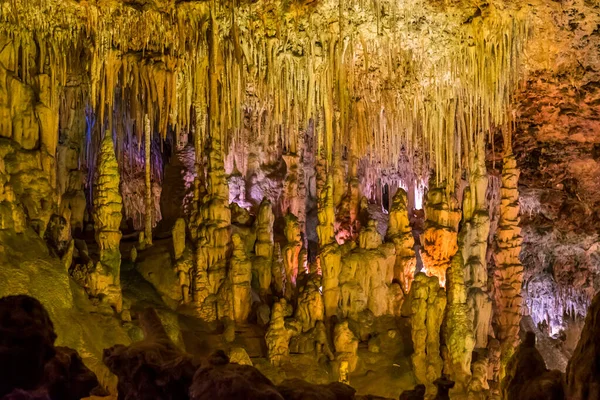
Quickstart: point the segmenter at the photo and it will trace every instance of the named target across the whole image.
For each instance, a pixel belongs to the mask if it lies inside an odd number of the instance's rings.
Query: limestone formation
[[[450,264],[452,258],[458,249],[457,243],[458,225],[460,221],[461,215],[460,211],[455,203],[455,199],[451,197],[443,186],[438,187],[431,187],[427,195],[427,200],[425,204],[425,230],[421,236],[421,241],[422,251],[421,256],[423,263],[425,273],[430,276],[436,276],[441,284],[444,285],[446,278],[445,273]]]
[[[464,280],[463,261],[460,252],[452,258],[451,266],[446,271],[447,280],[446,284],[447,300],[446,312],[443,329],[443,334],[445,341],[445,366],[444,371],[450,380],[454,381],[455,385],[451,392],[458,396],[466,396],[471,376],[471,364],[472,352],[475,346],[475,341],[472,322],[467,301],[467,293]]]
[[[298,333],[298,328],[292,323],[285,321],[287,304],[284,298],[278,302],[274,303],[271,311],[270,324],[265,336],[265,340],[267,345],[267,352],[268,358],[271,364],[277,366],[288,360],[289,356],[289,347],[290,339]]]
[[[390,295],[395,290],[392,286],[395,258],[395,250],[393,244],[389,243],[382,244],[382,239],[377,230],[376,221],[370,220],[361,231],[358,238],[359,246],[346,254],[342,258],[342,268],[339,276],[340,292],[339,309],[342,317],[357,318],[359,314],[367,309],[376,316],[394,313],[399,308],[397,295]]]
[[[394,244],[396,252],[396,259],[394,267],[394,279],[399,282],[404,292],[408,295],[414,277],[416,265],[416,259],[414,249],[414,239],[408,215],[408,201],[406,192],[400,187],[394,196],[389,215],[389,221],[386,239]]]
[[[91,281],[90,294],[95,297],[103,295],[119,313],[122,307],[122,300],[120,282],[120,276],[121,256],[119,247],[121,236],[120,226],[122,217],[122,200],[119,189],[120,178],[119,169],[115,155],[111,131],[107,131],[104,136],[97,160],[98,172],[94,184],[94,205],[93,214],[94,220],[95,238],[100,250],[99,260],[95,267]]]
[[[347,191],[342,199],[337,211],[336,218],[336,240],[341,243],[352,240],[357,236],[359,229],[359,223],[358,216],[361,196],[360,193],[359,182],[357,178],[351,178],[348,182]]]
[[[255,287],[263,297],[269,292],[271,284],[272,276],[273,250],[274,246],[273,237],[273,229],[274,217],[271,203],[266,198],[261,203],[255,223],[256,238],[256,242],[254,246],[255,256],[253,263],[253,280]]]
[[[295,214],[288,213],[285,218],[284,234],[286,238],[286,243],[282,249],[283,259],[285,270],[285,294],[286,298],[291,298],[294,292],[299,271],[300,253],[302,246],[300,225],[298,219],[293,215]]]
[[[233,234],[232,237],[233,252],[231,262],[231,269],[230,274],[232,282],[233,292],[233,299],[234,319],[236,323],[242,324],[246,322],[252,305],[251,295],[252,263],[248,258],[242,240],[238,234]]]
[[[335,358],[339,367],[339,371],[345,372],[339,376],[347,382],[347,375],[344,379],[344,374],[350,374],[356,369],[358,360],[357,352],[359,342],[354,333],[350,329],[346,320],[337,324],[334,329],[333,340],[335,351]]]
[[[298,299],[298,303],[294,317],[299,322],[302,332],[306,332],[314,328],[317,323],[324,320],[324,309],[323,298],[320,290],[321,278],[318,274],[310,274],[305,281],[305,285],[299,288]]]
[[[320,266],[323,278],[322,284],[326,317],[330,317],[337,314],[338,310],[339,290],[339,275],[341,271],[341,254],[340,249],[335,239],[334,231],[335,213],[333,194],[333,184],[332,177],[328,175],[325,186],[321,191],[319,199],[317,232],[320,246],[319,255]]]
[[[212,321],[229,315],[221,315],[217,302],[219,293],[222,301],[220,306],[224,306],[230,296],[223,292],[227,288],[222,287],[226,279],[226,267],[227,261],[226,257],[230,240],[231,212],[228,203],[228,188],[224,170],[223,160],[221,150],[221,144],[217,137],[212,137],[210,144],[207,180],[207,194],[200,209],[200,224],[198,228],[198,240],[196,244],[196,264],[194,274],[194,290],[193,297],[200,317],[208,321]]]
[[[493,377],[493,380],[504,379],[504,367],[512,355],[518,342],[519,326],[521,318],[521,306],[522,302],[521,291],[523,276],[523,268],[519,259],[522,240],[520,233],[519,220],[518,186],[519,172],[514,155],[506,155],[503,160],[500,216],[496,236],[497,249],[494,255],[495,268],[494,272],[495,308],[494,320],[496,324],[496,336],[500,343],[500,362],[499,377]]]
[[[440,355],[440,330],[446,305],[446,294],[444,288],[440,287],[438,278],[434,276],[429,277],[422,273],[417,273],[411,289],[411,302],[410,306],[411,330],[414,352],[411,357],[413,368],[417,381],[426,386],[427,397],[433,397],[437,392],[435,381],[442,376],[443,361]]]
[[[177,260],[182,256],[186,246],[186,226],[184,218],[178,218],[173,226],[172,231],[173,249],[174,259]]]

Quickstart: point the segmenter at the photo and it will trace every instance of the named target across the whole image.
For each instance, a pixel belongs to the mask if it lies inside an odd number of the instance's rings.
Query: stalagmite
[[[298,303],[294,317],[299,322],[302,332],[307,332],[315,327],[316,323],[324,320],[324,309],[323,298],[320,292],[321,277],[316,274],[310,274],[305,281],[305,284],[299,288],[298,299]]]
[[[446,305],[446,294],[444,288],[440,287],[438,278],[434,276],[429,277],[422,273],[417,273],[411,288],[411,301],[410,306],[411,330],[414,352],[411,358],[414,372],[418,382],[426,386],[427,398],[434,398],[437,391],[434,381],[442,376],[443,363],[440,353],[440,330]]]
[[[261,203],[255,223],[256,239],[254,250],[256,255],[253,261],[253,274],[256,287],[261,295],[266,295],[270,289],[272,277],[273,249],[274,245],[273,238],[273,229],[274,217],[271,204],[266,198]]]
[[[348,182],[346,193],[342,199],[337,211],[336,219],[336,240],[341,243],[355,238],[359,230],[359,225],[358,216],[361,198],[360,193],[359,181],[355,178],[350,178]]]
[[[486,194],[488,183],[485,161],[485,150],[484,141],[481,137],[476,145],[474,157],[471,163],[469,182],[469,188],[465,189],[463,196],[463,224],[459,237],[459,250],[465,270],[465,281],[468,297],[468,302],[471,313],[477,349],[483,349],[487,348],[487,343],[492,313],[492,304],[488,291],[487,248],[490,225],[489,214],[486,203]]]
[[[358,358],[357,354],[359,341],[348,325],[348,321],[346,320],[337,324],[334,329],[334,339],[333,339],[335,351],[335,356],[336,360],[339,364],[339,371],[344,371],[350,374],[356,369]],[[344,375],[340,374],[340,378]]]
[[[108,303],[120,313],[122,306],[122,299],[120,283],[120,275],[121,255],[119,247],[121,236],[120,226],[122,217],[122,200],[119,189],[120,180],[118,164],[115,155],[111,131],[106,131],[98,155],[97,166],[98,170],[96,179],[94,183],[94,207],[93,211],[95,234],[95,238],[100,250],[99,261],[96,265],[92,281],[91,289],[94,296],[102,295],[106,296]]]
[[[272,365],[279,366],[289,358],[289,347],[290,339],[298,333],[298,329],[293,322],[289,323],[285,320],[288,305],[285,299],[282,299],[278,302],[274,303],[271,312],[271,317],[270,324],[265,336],[267,347],[268,358]]]
[[[282,156],[286,164],[287,170],[285,179],[283,183],[281,211],[285,214],[290,213],[297,217],[300,227],[304,227],[305,219],[305,207],[306,196],[304,182],[304,170],[300,166],[301,157],[296,154],[285,154]]]
[[[430,276],[437,276],[443,287],[446,278],[445,273],[450,264],[451,259],[458,250],[457,241],[458,230],[461,214],[453,198],[441,187],[431,187],[428,193],[425,208],[425,230],[421,237],[422,252],[421,256],[426,274]]]
[[[284,266],[285,268],[285,295],[289,300],[293,295],[299,270],[300,254],[302,247],[300,228],[298,220],[293,214],[288,213],[285,218],[284,234],[287,242],[282,249]]]
[[[445,341],[445,352],[444,356],[445,366],[444,371],[450,380],[454,381],[455,385],[451,392],[457,397],[462,396],[466,398],[466,394],[471,375],[471,362],[472,352],[475,346],[475,341],[473,331],[473,324],[467,303],[467,294],[464,280],[463,261],[460,254],[456,254],[452,259],[451,266],[446,270],[447,276],[446,288],[447,294],[447,302],[446,313],[443,328],[443,334]]]
[[[339,246],[335,240],[334,229],[335,217],[333,199],[333,190],[332,177],[328,175],[325,186],[321,191],[319,199],[318,217],[319,223],[317,227],[317,232],[319,239],[320,251],[319,255],[320,267],[322,271],[323,280],[322,284],[325,308],[325,314],[328,318],[338,313],[339,287],[339,275],[341,271],[341,254]]]
[[[394,196],[389,215],[389,221],[386,239],[394,244],[396,252],[396,259],[394,269],[394,280],[400,283],[405,294],[408,294],[414,277],[416,265],[416,261],[414,249],[414,239],[412,232],[408,215],[408,201],[406,192],[400,187]]]
[[[233,252],[231,262],[231,269],[230,273],[233,289],[233,301],[234,319],[236,323],[241,324],[246,323],[252,306],[251,290],[252,270],[252,263],[248,258],[245,249],[244,243],[239,235],[236,232],[232,237]]]
[[[508,151],[503,160],[500,217],[496,238],[497,249],[494,254],[495,268],[494,273],[495,309],[494,320],[496,324],[496,336],[500,343],[500,360],[499,377],[491,377],[496,381],[502,380],[506,364],[512,355],[519,339],[519,326],[521,318],[521,307],[522,301],[521,292],[523,277],[523,267],[519,259],[522,240],[519,224],[519,201],[518,182],[520,173],[514,156]]]

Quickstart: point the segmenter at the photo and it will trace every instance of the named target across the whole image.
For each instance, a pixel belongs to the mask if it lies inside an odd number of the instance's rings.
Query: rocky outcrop
[[[525,340],[516,349],[513,356],[508,362],[505,369],[505,376],[501,385],[502,398],[514,400],[532,400],[537,399],[560,400],[565,399],[563,383],[563,377],[559,370],[550,371],[548,370],[540,353],[536,348],[535,343],[535,334],[532,332],[527,332]]]
[[[98,379],[83,363],[76,351],[65,347],[55,347],[56,334],[48,313],[38,300],[24,295],[4,297],[0,299],[0,367],[0,397],[9,399],[26,398],[30,395],[52,400],[78,400],[91,394],[103,395],[107,393],[99,385]]]
[[[112,136],[112,132],[106,131],[98,155],[97,163],[98,173],[94,185],[94,207],[93,211],[95,236],[100,252],[98,261],[95,266],[95,271],[91,273],[90,282],[88,293],[95,297],[106,296],[108,302],[120,313],[122,306],[122,299],[120,283],[120,275],[121,257],[119,245],[122,235],[120,229],[122,217],[122,200],[119,186],[120,180],[119,169],[115,154]]]
[[[599,342],[600,334],[600,294],[597,294],[594,299],[586,317],[585,325],[582,331],[581,336],[567,367],[566,382],[566,393],[568,399],[579,400],[590,400],[600,397],[600,372],[598,363],[598,359],[600,350]]]
[[[117,345],[105,350],[103,360],[113,374],[117,375],[119,381],[117,387],[120,399],[129,400],[144,398],[179,399],[187,399],[190,385],[196,369],[192,363],[191,357],[179,350],[169,337],[158,316],[153,309],[146,309],[140,315],[140,322],[144,337],[142,341],[134,343],[128,346]]]

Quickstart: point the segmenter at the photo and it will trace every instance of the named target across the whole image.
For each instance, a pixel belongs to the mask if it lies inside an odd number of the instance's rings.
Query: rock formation
[[[411,330],[414,352],[411,357],[413,368],[417,381],[426,386],[427,397],[435,396],[437,391],[434,381],[442,376],[443,363],[440,353],[440,330],[447,300],[444,288],[440,287],[438,278],[434,276],[429,277],[422,273],[418,273],[413,282],[410,295],[411,300],[410,307]]]
[[[598,345],[598,341],[600,329],[600,294],[596,294],[586,317],[585,325],[582,331],[581,336],[572,357],[569,362],[566,373],[566,394],[568,399],[580,400],[597,398],[600,394],[599,372],[597,363],[599,350]]]
[[[251,296],[252,266],[252,262],[248,259],[243,242],[239,234],[235,233],[232,236],[233,255],[232,253],[230,276],[232,281],[233,299],[233,312],[235,322],[242,324],[246,322],[250,313],[252,302]]]
[[[505,376],[501,384],[502,398],[520,400],[530,400],[537,399],[560,400],[565,399],[563,383],[563,377],[559,370],[549,371],[546,367],[545,363],[540,353],[536,348],[535,343],[535,334],[532,332],[527,332],[525,340],[516,348],[514,354],[508,362],[505,369]]]
[[[94,220],[95,238],[100,250],[99,259],[95,266],[90,278],[89,294],[95,297],[106,296],[107,301],[120,313],[122,306],[122,299],[120,283],[120,277],[121,255],[119,246],[122,235],[120,229],[122,214],[122,200],[119,188],[120,178],[119,169],[115,155],[112,136],[111,132],[107,131],[104,136],[97,160],[98,171],[94,186],[94,208],[93,212]]]
[[[268,358],[272,365],[278,366],[288,359],[289,355],[289,343],[291,338],[298,333],[298,328],[292,323],[287,322],[285,319],[287,313],[286,309],[288,305],[284,298],[273,304],[270,320],[270,324],[265,336],[265,340],[267,345]]]
[[[335,220],[332,177],[328,176],[324,187],[319,196],[318,219],[319,223],[317,227],[317,232],[320,246],[319,255],[320,266],[323,278],[322,284],[326,318],[337,314],[338,310],[339,292],[339,277],[341,270],[341,254],[339,246],[335,240],[334,227]]]
[[[29,398],[28,396],[39,396],[44,399],[59,400],[77,400],[92,394],[105,395],[106,393],[99,385],[98,379],[83,363],[76,351],[65,347],[55,347],[56,335],[53,324],[46,310],[36,299],[24,295],[4,297],[0,299],[0,366],[0,398]]]
[[[416,266],[416,261],[414,249],[414,239],[410,225],[408,214],[408,201],[406,192],[401,188],[399,188],[393,198],[393,202],[390,209],[388,229],[385,240],[393,243],[396,251],[396,259],[394,267],[394,280],[400,283],[404,293],[408,294],[414,277]]]
[[[285,270],[285,292],[286,298],[290,299],[294,292],[299,271],[299,265],[300,261],[299,257],[302,246],[300,225],[298,219],[293,215],[295,214],[288,213],[285,218],[284,234],[286,238],[286,243],[282,249],[283,259]]]
[[[268,200],[264,199],[260,206],[255,223],[256,239],[254,250],[256,256],[253,261],[253,279],[256,288],[263,297],[270,291],[272,275],[273,251],[274,244],[273,239],[273,229],[274,217],[271,204]]]
[[[448,199],[449,195],[443,186],[441,187],[430,187],[425,205],[425,230],[421,236],[421,241],[422,251],[421,256],[423,263],[425,273],[430,276],[436,276],[441,284],[444,285],[446,278],[446,269],[449,267],[451,259],[456,253],[458,249],[457,242],[458,230],[461,214],[453,198]]]
[[[318,275],[313,273],[308,275],[304,281],[304,285],[299,288],[298,295],[298,302],[294,317],[300,323],[302,332],[306,332],[314,328],[317,322],[324,320],[324,308],[323,299],[320,288],[321,282],[321,277]]]
[[[347,375],[351,373],[356,369],[358,360],[357,352],[359,342],[354,333],[350,329],[348,325],[348,321],[343,321],[336,325],[334,329],[333,340],[335,351],[335,357],[338,367],[338,369],[341,380],[347,380]]]
[[[521,307],[522,301],[521,290],[523,275],[523,268],[519,259],[522,240],[520,233],[519,222],[518,186],[519,172],[513,155],[506,155],[503,162],[500,214],[496,236],[497,249],[494,255],[495,268],[494,273],[495,305],[496,309],[494,317],[496,324],[496,336],[500,343],[500,359],[499,380],[504,378],[504,367],[512,355],[518,341],[519,325],[521,318]],[[496,377],[492,377],[494,381],[499,379]]]
[[[143,331],[144,339],[129,346],[116,345],[104,351],[103,361],[119,379],[118,388],[119,398],[130,400],[144,398],[179,399],[188,399],[188,393],[195,370],[190,357],[177,348],[167,334],[155,310],[146,308],[140,315],[141,327]]]

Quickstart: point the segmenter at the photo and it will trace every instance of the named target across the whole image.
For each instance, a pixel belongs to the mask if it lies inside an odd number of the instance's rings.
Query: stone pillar
[[[122,308],[122,298],[120,284],[120,274],[121,256],[119,247],[121,236],[120,226],[122,217],[122,200],[119,189],[120,181],[119,169],[115,155],[111,131],[106,131],[98,153],[96,181],[94,182],[93,215],[95,231],[95,238],[99,248],[99,259],[94,276],[93,290],[100,294],[106,295],[108,301],[119,313]]]
[[[319,196],[317,233],[319,238],[320,249],[319,256],[320,267],[322,272],[322,284],[326,317],[330,317],[337,314],[338,310],[338,302],[340,293],[339,284],[339,276],[341,269],[341,252],[334,235],[335,211],[333,200],[333,179],[329,174],[325,186],[321,191]]]
[[[499,377],[492,377],[497,381],[501,381],[504,376],[504,367],[513,354],[519,340],[519,327],[521,316],[523,269],[519,257],[522,243],[521,230],[519,226],[519,201],[518,182],[520,173],[514,155],[508,154],[503,161],[500,214],[499,224],[496,235],[497,248],[494,255],[495,267],[494,273],[495,307],[494,319],[496,323],[496,336],[500,343],[500,360]]]
[[[255,286],[263,297],[269,292],[272,279],[272,268],[274,244],[273,237],[273,232],[274,216],[271,203],[265,198],[261,203],[255,223],[256,241],[254,249],[256,257],[253,262],[253,274],[255,278]]]
[[[236,323],[241,324],[246,323],[252,306],[251,290],[252,268],[252,263],[246,254],[244,242],[238,233],[232,234],[233,254],[231,260],[231,269],[230,274],[232,282],[234,319]]]
[[[414,372],[418,382],[426,386],[427,398],[434,398],[438,390],[433,382],[442,376],[443,363],[440,353],[440,330],[446,305],[446,294],[444,288],[440,287],[438,278],[434,276],[429,277],[422,273],[417,273],[411,289],[411,307],[410,311],[411,321],[411,335],[415,352],[411,357]]]
[[[151,141],[152,134],[150,120],[147,114],[144,117],[144,153],[145,161],[144,159],[145,177],[145,199],[144,222],[144,231],[145,245],[152,245],[152,237],[153,219],[152,215],[153,207],[152,200],[153,196],[152,189],[151,172],[152,168],[151,163]]]
[[[299,221],[293,214],[288,213],[285,218],[284,234],[287,242],[282,249],[285,274],[285,297],[289,300],[293,296],[299,269],[299,257],[302,246]]]
[[[405,294],[409,293],[415,272],[416,264],[416,256],[414,250],[414,237],[413,237],[408,214],[408,206],[407,195],[403,188],[399,188],[393,198],[392,204],[390,208],[388,229],[386,236],[386,241],[394,243],[396,254],[396,259],[394,267],[394,280],[399,282]]]

